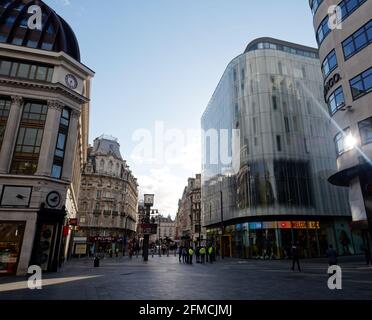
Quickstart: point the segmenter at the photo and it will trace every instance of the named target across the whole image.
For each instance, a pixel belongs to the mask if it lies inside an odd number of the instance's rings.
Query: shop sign
[[[263,222],[263,229],[276,229],[277,227],[277,226],[276,222]]]
[[[74,237],[74,242],[86,242],[87,241],[87,237]]]
[[[308,223],[307,224],[309,229],[320,229],[320,222],[318,221],[308,221]]]
[[[293,229],[305,229],[307,228],[307,224],[306,221],[293,221],[292,224]]]
[[[248,230],[249,226],[248,223],[243,223],[242,226],[243,231],[244,230]]]
[[[114,237],[109,237],[111,236],[106,237],[102,236],[98,236],[94,237],[91,237],[89,238],[90,242],[115,242],[116,240],[116,238]]]
[[[236,231],[241,231],[242,229],[242,225],[241,224],[237,224],[236,227]]]
[[[342,79],[339,73],[336,73],[325,85],[324,89],[324,93],[325,99],[330,90]]]
[[[142,224],[140,225],[142,233],[145,234],[149,234],[149,235],[153,234],[157,234],[157,224]]]
[[[69,219],[69,223],[67,223],[71,226],[77,226],[78,224],[78,219],[74,218],[70,218],[72,219]]]
[[[281,221],[283,222],[278,222],[278,227],[281,229],[291,229],[292,227],[292,225],[290,221]]]
[[[87,245],[85,244],[76,244],[75,247],[75,255],[85,255],[87,251]]]
[[[252,222],[254,223],[249,223],[249,229],[254,230],[258,229],[262,229],[262,223],[260,222]]]

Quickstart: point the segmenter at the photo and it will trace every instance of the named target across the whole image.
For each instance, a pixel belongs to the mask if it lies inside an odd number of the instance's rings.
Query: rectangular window
[[[350,80],[350,85],[352,93],[353,99],[355,100],[367,94],[371,91],[372,85],[372,67],[371,67],[359,75],[354,78]]]
[[[344,96],[342,86],[340,86],[329,96],[328,101],[328,106],[330,114],[332,115],[334,114],[344,106],[345,104]]]
[[[350,133],[350,128],[348,128],[338,133],[335,138],[335,143],[337,155],[341,155],[346,152],[352,149],[352,147],[345,144],[345,139]]]
[[[54,68],[49,66],[35,65],[25,62],[21,62],[0,60],[0,75],[20,78],[33,80],[46,81],[51,82],[54,72]]]
[[[290,132],[289,121],[288,117],[284,117],[285,129],[288,134]]]
[[[274,111],[275,110],[277,110],[277,97],[276,96],[272,96],[272,102]]]
[[[11,102],[10,100],[2,99],[0,99],[0,151],[1,149],[1,148],[5,132],[7,122],[10,110]]]
[[[372,41],[372,20],[370,20],[370,21],[359,29],[353,34],[345,40],[342,44],[345,60],[349,59],[351,57],[369,45]]]
[[[335,50],[332,50],[327,56],[324,60],[322,64],[322,70],[324,78],[326,78],[332,71],[336,69],[338,65],[337,58]]]
[[[359,128],[361,139],[362,146],[367,144],[372,143],[372,117],[369,118],[360,122],[359,123]]]
[[[63,165],[65,155],[65,151],[67,140],[68,131],[70,119],[70,111],[68,108],[64,108],[61,114],[59,130],[56,147],[54,157],[54,159],[51,176],[55,178],[60,179],[62,175]]]
[[[277,135],[276,137],[277,149],[280,153],[282,151],[281,140],[281,136]]]
[[[18,133],[11,169],[11,174],[20,174],[33,175],[37,169],[45,122],[48,108],[45,104],[34,102],[26,102],[24,108]]]
[[[318,45],[320,45],[326,37],[331,31],[328,24],[329,20],[329,16],[327,15],[320,24],[317,30],[317,34],[316,34]]]

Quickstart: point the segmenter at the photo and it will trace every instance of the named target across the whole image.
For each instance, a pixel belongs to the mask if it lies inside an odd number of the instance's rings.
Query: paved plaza
[[[229,300],[236,299],[240,300],[273,299],[372,299],[372,268],[366,266],[361,258],[341,258],[340,263],[343,273],[343,290],[332,291],[327,288],[327,262],[323,259],[307,260],[302,261],[303,272],[291,272],[290,267],[290,261],[270,261],[229,259],[219,260],[213,264],[198,264],[188,265],[179,263],[178,258],[173,256],[167,257],[150,256],[149,261],[145,264],[140,257],[131,260],[127,257],[115,258],[107,258],[102,260],[99,268],[94,268],[92,259],[77,259],[69,261],[59,273],[44,274],[42,290],[31,290],[27,288],[27,282],[25,277],[10,277],[0,278],[0,300],[19,299],[43,300],[47,299],[58,300],[62,299],[105,300],[179,300]]]

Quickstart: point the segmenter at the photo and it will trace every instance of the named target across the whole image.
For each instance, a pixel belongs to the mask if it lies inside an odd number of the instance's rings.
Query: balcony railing
[[[111,211],[109,210],[104,210],[103,214],[106,216],[107,216],[111,215]]]

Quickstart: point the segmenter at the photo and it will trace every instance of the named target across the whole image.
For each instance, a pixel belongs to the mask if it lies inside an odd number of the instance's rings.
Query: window
[[[352,93],[353,99],[355,100],[367,94],[371,91],[372,85],[372,67],[365,71],[361,74],[350,80],[350,85]]]
[[[348,128],[343,131],[338,133],[335,138],[335,142],[337,155],[341,155],[346,152],[352,149],[352,147],[351,146],[347,146],[345,142],[346,138],[350,133],[350,128]]]
[[[341,18],[342,21],[346,19],[348,17],[360,6],[365,2],[368,0],[343,0],[339,5],[341,12],[342,17]]]
[[[360,122],[359,123],[359,128],[361,139],[362,146],[363,145],[371,143],[372,143],[372,117],[369,118]]]
[[[276,110],[277,110],[277,97],[276,96],[272,96],[273,109]]]
[[[358,30],[343,42],[342,44],[345,60],[349,59],[351,57],[369,45],[372,41],[372,21],[371,19],[368,23]]]
[[[37,65],[32,64],[25,62],[8,61],[4,60],[0,60],[0,75],[26,79],[44,81],[51,82],[52,80],[54,69],[53,67]]]
[[[0,99],[0,150],[2,144],[6,128],[6,126],[10,110],[11,102],[10,100],[2,99]]]
[[[331,31],[329,28],[328,21],[329,23],[329,16],[325,17],[327,18],[324,18],[317,30],[317,34],[316,34],[318,45],[320,45],[326,37]]]
[[[311,1],[311,4],[310,4],[313,15],[315,15],[320,5],[322,4],[323,0],[315,0]]]
[[[322,65],[322,70],[324,78],[326,78],[332,71],[336,69],[338,65],[337,60],[337,58],[335,50],[332,50],[327,56],[323,62]]]
[[[345,105],[344,95],[343,91],[342,86],[340,86],[329,96],[328,101],[328,106],[330,114],[332,115],[334,114]]]
[[[37,168],[41,145],[45,122],[48,108],[46,104],[35,102],[26,102],[24,108],[21,120],[14,153],[11,169],[11,174],[21,174],[32,175],[36,172]]]
[[[60,179],[62,175],[63,165],[65,155],[65,151],[67,139],[69,125],[70,117],[70,111],[68,108],[64,108],[61,114],[59,130],[58,134],[57,141],[52,169],[51,175],[55,178]]]
[[[288,117],[284,117],[285,129],[288,134],[290,132],[289,121]]]
[[[282,151],[281,140],[281,136],[277,135],[276,137],[277,149],[279,152]]]

